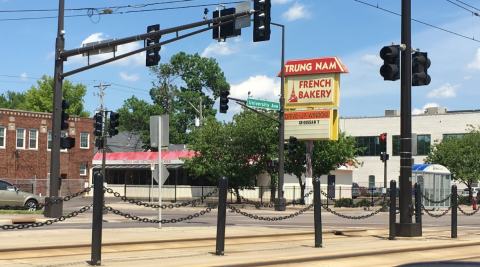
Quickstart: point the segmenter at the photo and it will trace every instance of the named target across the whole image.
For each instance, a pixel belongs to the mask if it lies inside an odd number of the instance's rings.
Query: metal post
[[[313,140],[307,140],[306,142],[305,140],[306,146],[306,161],[305,180],[305,188],[313,184],[313,179],[312,181],[313,173],[313,167],[312,163],[313,151]],[[310,196],[306,198],[305,199],[305,204],[307,204],[307,205],[311,204],[311,198]]]
[[[107,117],[108,111],[105,109],[101,111],[103,111],[104,121],[104,128],[103,135],[101,138],[103,139],[102,156],[102,168],[103,180],[102,184],[105,183],[106,179],[106,169],[105,171],[106,165],[106,147],[108,131],[107,124]],[[103,214],[107,214],[108,212],[105,208],[103,211]],[[104,202],[103,203],[105,207],[105,198],[103,198]]]
[[[457,187],[456,185],[452,185],[451,192],[451,238],[457,238],[457,193]]]
[[[316,177],[313,182],[314,186],[314,217],[315,239],[315,247],[322,247],[322,237],[321,206],[321,201],[320,184],[320,180]]]
[[[389,240],[394,240],[396,237],[396,182],[397,181],[393,180],[390,183],[390,203],[389,224]]]
[[[411,151],[411,134],[412,130],[411,115],[411,72],[412,68],[411,55],[411,0],[402,0],[401,33],[401,43],[405,45],[406,49],[401,52],[401,125],[400,130],[401,134],[400,155],[400,197],[399,201],[400,211],[400,222],[397,226],[397,236],[403,236],[407,237],[420,236],[420,230],[417,224],[413,224],[411,211],[412,207],[412,194],[411,181],[413,162]]]
[[[201,189],[201,197],[202,195],[201,201],[203,205],[204,188],[202,184]]]
[[[285,104],[284,95],[284,73],[285,69],[284,64],[284,58],[285,36],[285,29],[284,25],[277,24],[272,22],[271,25],[278,26],[282,28],[282,37],[281,60],[281,85],[280,96],[279,103],[280,101],[279,120],[280,120],[279,127],[279,148],[278,171],[278,197],[275,201],[275,210],[279,211],[283,211],[287,208],[281,205],[287,203],[283,195],[284,177],[284,109]]]
[[[216,248],[216,255],[224,255],[225,239],[226,214],[227,197],[228,181],[227,177],[223,176],[219,178],[219,189],[218,208],[217,225]]]
[[[415,217],[415,221],[418,225],[420,230],[420,237],[422,234],[422,217],[421,219],[422,213],[421,215],[422,209],[422,204],[421,191],[421,187],[419,183],[415,183],[415,212],[416,210]]]
[[[60,56],[60,52],[64,50],[65,44],[64,33],[65,35],[64,26],[64,12],[65,0],[59,0],[58,23],[58,28],[55,46],[55,56],[54,79],[54,83],[53,88],[54,92],[53,103],[52,126],[52,142],[50,166],[50,190],[49,197],[46,197],[45,202],[58,200],[58,180],[60,176],[60,149],[61,127],[62,105],[62,92],[63,80],[61,76],[63,73],[63,60]],[[45,207],[44,217],[54,218],[62,216],[63,208],[63,202]]]
[[[104,193],[103,188],[103,177],[102,173],[98,172],[94,176],[94,185],[93,208],[92,233],[92,238],[91,261],[91,265],[101,265],[101,252],[102,236],[103,206]]]
[[[260,193],[261,203],[263,206],[263,186],[260,186]]]
[[[384,169],[384,187],[386,191],[388,187],[387,186],[387,159],[386,161],[387,157],[385,154]],[[384,203],[387,203],[387,195],[385,190],[384,201]],[[384,211],[386,211],[385,209]],[[386,152],[385,153],[386,155]]]

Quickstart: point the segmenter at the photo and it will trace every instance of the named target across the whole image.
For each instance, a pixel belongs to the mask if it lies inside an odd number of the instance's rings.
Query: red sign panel
[[[349,72],[343,64],[338,57],[326,57],[324,58],[303,59],[297,60],[288,60],[285,64],[284,76],[299,75],[315,74],[324,73],[347,73]],[[281,72],[279,72],[278,77],[281,77]]]

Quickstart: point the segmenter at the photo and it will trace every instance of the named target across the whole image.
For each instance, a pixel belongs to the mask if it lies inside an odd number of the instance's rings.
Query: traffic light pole
[[[411,52],[411,0],[402,0],[401,35],[401,43],[405,45],[406,49],[401,52],[401,118],[400,168],[400,194],[399,198],[400,218],[400,222],[396,226],[396,235],[406,237],[421,236],[421,230],[419,224],[412,223],[412,217],[413,215],[411,179],[413,162],[411,150],[411,133],[412,129],[411,124],[411,87],[412,83],[411,78],[412,69]]]
[[[53,109],[52,120],[52,144],[50,162],[50,181],[49,185],[50,189],[49,197],[46,197],[45,202],[55,201],[58,197],[59,185],[58,183],[60,175],[60,149],[62,106],[62,89],[63,79],[61,75],[63,74],[63,58],[61,58],[61,53],[64,49],[65,45],[64,33],[65,35],[64,26],[64,10],[65,0],[59,0],[58,25],[57,35],[55,47],[54,87]],[[54,204],[50,206],[46,206],[44,214],[45,217],[54,218],[62,216],[63,208],[63,201],[58,204]]]
[[[269,23],[282,28],[282,37],[281,60],[281,89],[279,103],[280,101],[279,122],[279,143],[278,176],[278,197],[275,202],[276,206],[275,210],[279,211],[283,211],[287,208],[284,206],[279,206],[284,203],[285,205],[286,201],[283,195],[284,179],[284,110],[285,103],[284,96],[284,77],[285,79],[284,70],[285,70],[284,63],[284,58],[285,36],[285,26],[280,24],[274,23]]]

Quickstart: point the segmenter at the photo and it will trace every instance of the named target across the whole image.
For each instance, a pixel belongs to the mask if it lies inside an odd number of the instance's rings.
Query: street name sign
[[[330,109],[324,110],[311,110],[288,112],[284,112],[285,128],[284,132],[285,140],[288,140],[290,136],[296,137],[298,141],[315,140],[338,140],[338,110]]]
[[[275,102],[263,100],[248,98],[247,99],[247,105],[248,107],[257,108],[262,108],[276,110],[280,110],[280,104],[279,102]]]

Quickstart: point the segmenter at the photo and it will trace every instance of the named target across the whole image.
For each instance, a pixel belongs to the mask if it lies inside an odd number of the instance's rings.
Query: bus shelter
[[[433,208],[450,207],[450,198],[446,201],[439,203],[434,203],[434,201],[439,201],[443,200],[448,197],[451,193],[451,174],[449,170],[445,167],[441,165],[433,164],[415,164],[412,170],[412,185],[418,182],[420,185],[421,191],[424,196],[430,200],[423,198],[422,202],[425,208]]]

